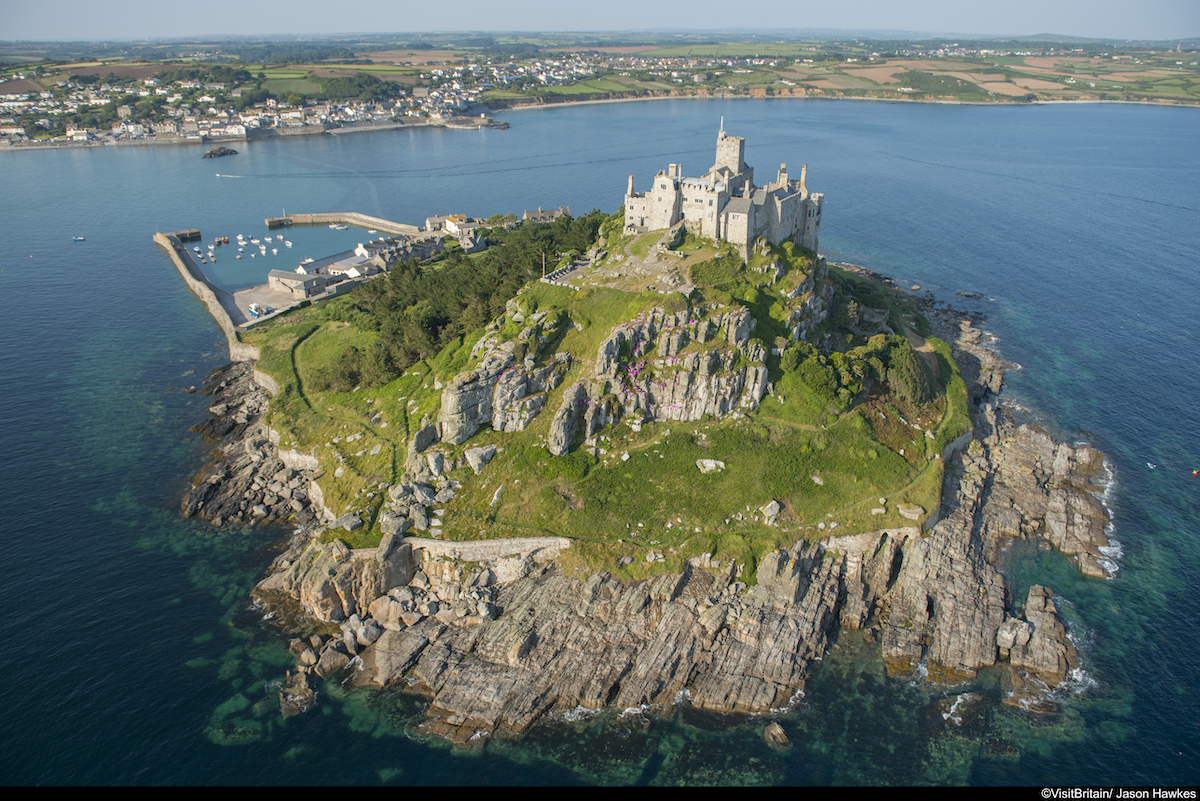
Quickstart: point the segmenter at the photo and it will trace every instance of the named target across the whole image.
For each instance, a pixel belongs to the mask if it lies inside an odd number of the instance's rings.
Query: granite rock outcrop
[[[285,712],[310,705],[309,675],[327,677],[354,667],[359,686],[402,686],[432,698],[419,729],[464,746],[523,732],[557,714],[608,707],[668,707],[682,701],[721,714],[769,713],[787,708],[801,693],[814,665],[840,633],[862,628],[877,641],[891,673],[953,683],[968,680],[982,669],[1007,661],[1014,702],[1032,710],[1052,708],[1046,694],[1067,679],[1079,660],[1049,590],[1036,586],[1018,607],[997,565],[1010,539],[1039,536],[1072,557],[1085,574],[1108,575],[1106,510],[1095,498],[1104,468],[1095,450],[1056,442],[1036,427],[1017,424],[995,398],[1004,366],[979,347],[978,330],[967,324],[952,338],[958,359],[974,362],[970,395],[979,402],[974,439],[948,452],[942,505],[923,528],[899,528],[798,543],[763,556],[749,589],[734,563],[698,556],[684,572],[626,583],[605,572],[575,579],[556,568],[555,557],[571,543],[554,537],[455,543],[440,540],[440,510],[460,489],[446,474],[459,464],[484,471],[497,446],[456,449],[474,427],[521,420],[521,404],[571,367],[569,361],[538,355],[547,335],[533,314],[516,340],[482,339],[476,353],[481,363],[446,386],[441,416],[412,437],[402,479],[389,488],[380,519],[385,534],[378,548],[350,549],[338,540],[323,545],[310,535],[324,516],[311,512],[310,532],[281,555],[254,595],[267,608],[290,608],[325,632],[295,643],[298,665],[282,703]],[[586,379],[568,389],[547,439],[552,448],[568,449],[579,434],[636,412],[640,421],[661,419],[666,374],[686,375],[681,415],[747,407],[761,399],[763,348],[751,339],[752,318],[737,310],[697,316],[655,310],[607,336]],[[230,378],[214,406],[214,430],[233,436],[216,471],[189,494],[185,512],[255,515],[244,494],[223,488],[259,485],[262,492],[299,501],[312,494],[315,476],[262,461],[279,457],[257,418],[267,399]]]
[[[287,458],[289,454],[281,454],[262,419],[269,402],[269,394],[254,382],[252,362],[234,362],[210,375],[205,390],[215,401],[209,407],[211,418],[193,428],[214,444],[217,459],[190,486],[181,503],[183,517],[202,517],[215,525],[291,521],[303,528],[311,528],[328,514],[321,503],[319,488],[314,483],[315,472],[311,466]]]

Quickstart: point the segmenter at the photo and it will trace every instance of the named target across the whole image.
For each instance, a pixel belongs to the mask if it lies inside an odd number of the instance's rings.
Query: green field
[[[785,58],[818,57],[812,45],[783,43],[732,43],[719,45],[689,45],[661,48],[643,53],[644,56],[665,58],[698,56],[728,58],[745,58],[752,57],[775,58]]]
[[[300,95],[315,95],[321,93],[321,87],[319,83],[301,78],[289,78],[285,79],[270,79],[263,82],[263,88],[272,94],[277,96]]]

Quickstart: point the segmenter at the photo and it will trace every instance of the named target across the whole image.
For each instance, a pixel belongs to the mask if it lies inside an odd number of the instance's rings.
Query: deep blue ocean
[[[1200,157],[1200,109],[1124,105],[976,106],[792,100],[680,100],[566,107],[508,113],[509,131],[410,130],[248,142],[232,158],[201,160],[201,145],[0,152],[0,537],[0,565],[0,784],[748,784],[1195,785],[1200,781],[1200,477]],[[799,704],[780,720],[796,747],[777,754],[761,738],[762,720],[725,720],[681,708],[666,718],[616,714],[558,723],[527,739],[464,755],[406,735],[422,701],[391,692],[351,692],[325,685],[318,709],[284,722],[277,712],[278,681],[293,661],[246,600],[286,531],[221,529],[180,519],[178,499],[208,450],[189,428],[206,416],[207,397],[185,392],[228,358],[219,329],[151,239],[154,232],[199,227],[205,237],[266,234],[263,219],[280,213],[355,210],[407,223],[454,211],[479,216],[569,205],[573,212],[616,211],[631,173],[640,189],[670,162],[697,176],[711,165],[721,118],[728,133],[746,137],[746,157],[763,184],[784,161],[794,176],[807,163],[809,189],[826,193],[820,247],[830,259],[856,263],[985,314],[1003,355],[1023,368],[1010,373],[1005,394],[1062,437],[1090,442],[1109,456],[1119,571],[1111,581],[1084,579],[1061,556],[1019,541],[1006,568],[1018,598],[1035,582],[1055,589],[1082,657],[1084,673],[1061,694],[1062,714],[1038,719],[1001,705],[998,674],[984,673],[971,687],[931,688],[887,678],[875,647],[848,632],[822,664]],[[221,250],[211,275],[230,290],[264,282],[267,270],[352,247],[364,232],[295,227],[292,249],[238,262]],[[939,705],[971,689],[988,699],[962,726],[945,721]]]

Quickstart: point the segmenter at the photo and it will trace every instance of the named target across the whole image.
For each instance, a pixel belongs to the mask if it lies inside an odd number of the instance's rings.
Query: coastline
[[[225,431],[225,461],[190,490],[183,512],[216,519],[280,521],[305,514],[304,521],[252,595],[284,628],[325,633],[291,641],[299,662],[281,702],[285,715],[311,706],[314,683],[357,665],[354,681],[359,687],[390,687],[407,675],[407,689],[434,699],[417,731],[469,748],[493,736],[520,736],[566,709],[647,706],[668,712],[685,696],[694,707],[722,714],[779,714],[799,697],[815,663],[838,638],[856,629],[879,646],[890,673],[903,678],[927,674],[934,683],[970,682],[981,669],[1004,666],[1009,703],[1040,711],[1058,709],[1046,690],[1062,684],[1078,659],[1057,616],[1050,591],[1037,586],[1023,606],[1010,605],[999,565],[1008,539],[1037,537],[1053,544],[1089,576],[1109,576],[1101,561],[1109,517],[1086,502],[1098,453],[1056,442],[1037,428],[1016,425],[998,401],[1006,365],[986,343],[977,315],[964,315],[927,297],[921,301],[935,333],[953,346],[978,417],[976,428],[947,464],[941,507],[928,529],[891,529],[796,544],[762,559],[755,588],[739,581],[736,566],[697,559],[685,572],[627,585],[601,573],[582,581],[559,575],[554,560],[563,543],[529,542],[479,554],[470,543],[437,543],[387,532],[377,548],[350,550],[338,540],[322,546],[316,536],[328,528],[361,524],[350,516],[337,520],[320,504],[319,465],[272,449],[273,433],[259,422],[268,400],[219,376],[220,402],[212,406],[211,432]],[[631,641],[629,613],[643,620]],[[887,286],[888,278],[857,268]],[[220,422],[234,414],[237,426]]]
[[[1165,100],[1038,100],[1025,103],[993,101],[985,102],[946,100],[923,100],[904,98],[805,96],[773,96],[757,97],[722,93],[709,95],[682,94],[678,95],[666,94],[642,97],[626,97],[580,100],[567,100],[538,103],[534,102],[488,109],[493,114],[554,108],[571,105],[592,105],[667,100],[739,100],[832,101],[860,101],[899,104],[956,105],[988,107],[1019,107],[1048,105],[1138,105],[1171,108],[1200,108],[1200,104]],[[257,137],[217,137],[194,140],[177,137],[159,140],[114,140],[94,142],[16,143],[0,143],[0,153],[28,150],[99,148],[119,146],[167,146],[206,145],[280,138],[290,136],[340,135],[366,131],[400,130],[408,128],[438,127],[453,130],[475,130],[481,128],[502,126],[479,126],[469,127],[450,125],[443,122],[423,122],[388,125],[325,129],[318,131]]]
[[[251,136],[229,136],[190,138],[177,136],[150,139],[122,140],[108,138],[101,140],[78,142],[39,142],[35,140],[18,143],[0,143],[0,152],[10,151],[56,149],[118,147],[131,146],[170,146],[209,145],[227,143],[244,143],[259,140],[268,140],[299,136],[341,135],[360,132],[399,130],[410,128],[444,128],[454,130],[470,130],[489,127],[502,127],[502,125],[485,125],[469,126],[452,124],[447,120],[437,121],[426,118],[419,122],[390,122],[379,124],[351,123],[343,127],[308,126],[322,129],[310,131],[292,131],[288,129],[272,129],[272,134]]]

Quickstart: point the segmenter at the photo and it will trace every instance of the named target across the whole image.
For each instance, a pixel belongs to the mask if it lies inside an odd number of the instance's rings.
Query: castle
[[[625,231],[631,233],[670,228],[682,222],[691,232],[710,239],[734,244],[744,258],[748,259],[753,242],[758,237],[775,245],[790,240],[816,252],[823,194],[809,192],[805,186],[806,164],[798,181],[789,180],[786,164],[781,164],[775,181],[763,187],[754,187],[753,168],[744,163],[744,138],[727,135],[722,126],[718,136],[715,164],[701,178],[684,178],[680,164],[672,164],[655,176],[651,190],[636,194],[631,175],[625,198]]]

